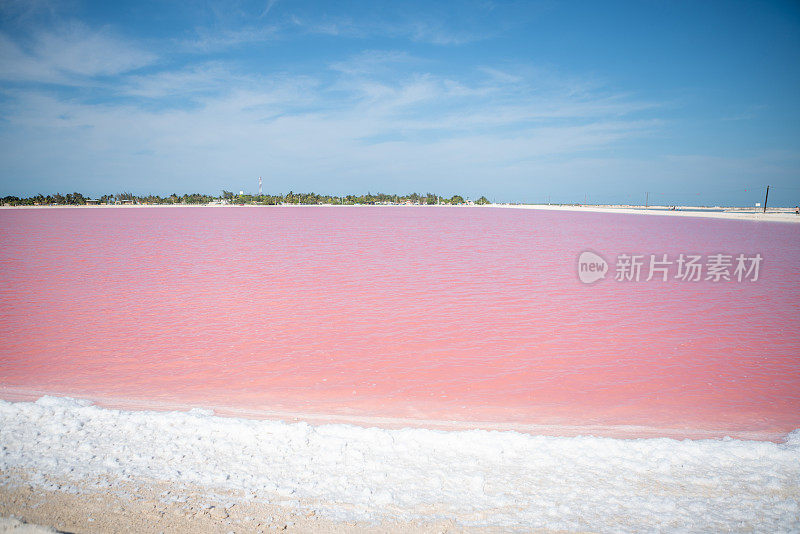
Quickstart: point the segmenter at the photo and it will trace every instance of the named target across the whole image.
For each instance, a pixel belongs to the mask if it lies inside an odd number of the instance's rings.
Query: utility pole
[[[766,212],[768,195],[769,193],[769,186],[770,188],[769,184],[766,189],[765,202],[764,200],[763,213],[765,213]]]

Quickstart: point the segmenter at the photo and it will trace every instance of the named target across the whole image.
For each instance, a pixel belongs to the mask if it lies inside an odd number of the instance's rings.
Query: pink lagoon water
[[[0,210],[0,396],[47,393],[135,404],[214,407],[253,413],[295,413],[569,427],[645,427],[676,435],[698,432],[784,434],[800,426],[800,225],[676,217],[485,208],[315,207],[246,208],[82,209]],[[620,254],[762,254],[758,281],[689,282],[652,280],[626,283],[613,280],[613,260]],[[589,286],[577,278],[577,256],[587,248],[600,253],[612,264],[607,278]]]

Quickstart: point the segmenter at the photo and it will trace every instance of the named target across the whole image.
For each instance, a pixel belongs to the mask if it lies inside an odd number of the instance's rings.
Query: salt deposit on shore
[[[667,209],[667,207],[654,207],[647,209],[642,206],[627,206],[559,205],[510,205],[494,204],[493,207],[499,207],[517,209],[551,210],[581,212],[611,213],[683,217],[692,217],[769,222],[789,222],[800,223],[800,215],[795,214],[793,210],[782,208],[778,211],[772,209],[766,213],[750,208],[712,208],[690,207],[678,207],[674,210]]]
[[[315,425],[218,417],[207,411],[176,412],[120,411],[96,407],[87,402],[45,396],[36,402],[0,402],[0,469],[5,475],[4,494],[15,481],[48,491],[84,495],[91,490],[118,496],[120,482],[152,481],[149,486],[176,483],[201,488],[205,495],[237,495],[228,505],[280,507],[284,514],[300,517],[310,514],[331,524],[401,522],[428,525],[443,521],[482,528],[534,528],[599,531],[720,530],[790,531],[800,527],[800,431],[792,432],[785,443],[731,440],[620,439],[587,437],[555,438],[511,432],[365,428],[341,424]]]

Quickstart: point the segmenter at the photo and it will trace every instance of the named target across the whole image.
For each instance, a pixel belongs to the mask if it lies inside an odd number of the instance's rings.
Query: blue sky
[[[771,204],[800,204],[800,5],[796,2],[487,2],[311,2],[284,0],[249,2],[105,2],[0,1],[0,195],[80,191],[92,195],[128,190],[139,193],[255,191],[261,175],[267,192],[306,191],[334,194],[357,192],[434,192],[488,197],[498,201],[643,203],[647,191],[654,202],[753,205],[769,183]]]

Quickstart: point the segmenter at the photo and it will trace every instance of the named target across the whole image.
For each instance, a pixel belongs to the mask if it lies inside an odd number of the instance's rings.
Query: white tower
[[[260,197],[262,194],[262,179],[263,178],[259,177],[258,183],[259,189],[258,187],[259,195]]]

